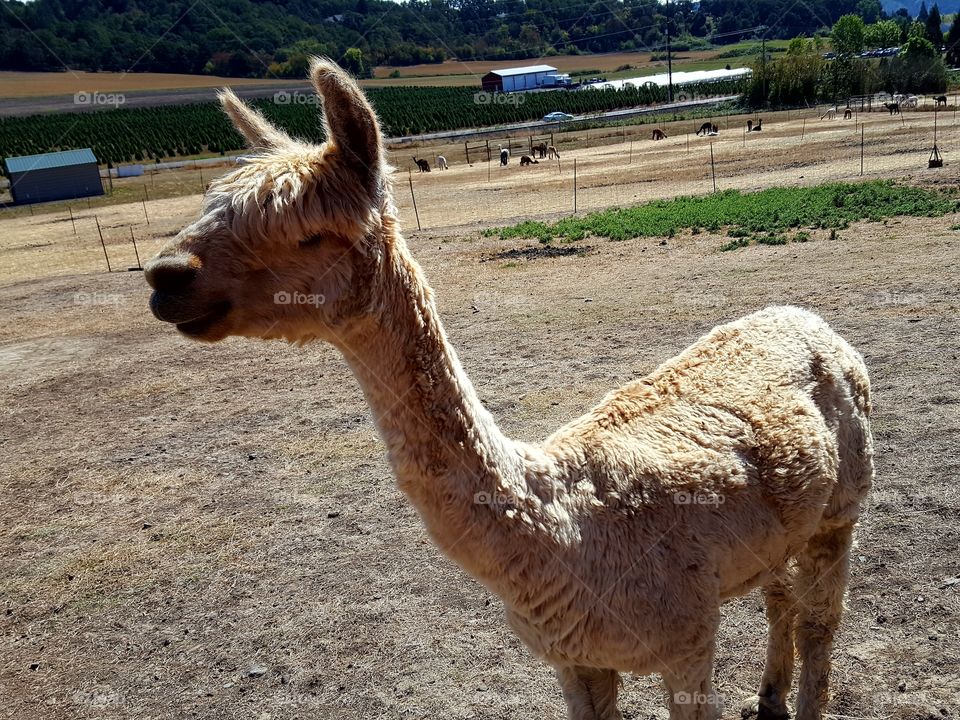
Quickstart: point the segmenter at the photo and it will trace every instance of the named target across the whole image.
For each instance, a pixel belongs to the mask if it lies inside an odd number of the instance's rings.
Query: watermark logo
[[[520,105],[526,100],[522,93],[495,93],[481,91],[474,94],[474,104],[479,105],[512,105],[516,106]]]
[[[872,297],[873,303],[880,306],[923,305],[927,305],[927,296],[923,293],[892,292],[885,290],[875,293]]]
[[[112,293],[94,292],[90,293],[82,292],[78,292],[73,294],[73,304],[77,306],[108,306],[106,305],[118,306],[124,301],[124,297],[120,294]]]
[[[722,706],[722,696],[714,693],[706,693],[696,692],[692,693],[680,691],[674,694],[673,700],[676,705],[711,705]]]
[[[306,106],[319,104],[319,97],[312,93],[308,93],[297,91],[290,92],[286,91],[278,91],[273,96],[273,102],[278,105],[301,105]]]
[[[728,303],[728,297],[719,293],[681,291],[674,294],[673,299],[675,305],[683,307],[708,307],[713,308],[726,306]]]
[[[727,96],[721,93],[712,93],[698,92],[688,89],[675,92],[673,102],[678,103],[712,100],[720,99]]]
[[[121,93],[106,93],[95,91],[80,91],[74,94],[74,104],[78,106],[86,106],[90,107],[97,106],[106,106],[117,107],[124,104],[126,101],[125,95]]]
[[[325,296],[321,294],[309,294],[296,291],[292,292],[285,291],[281,291],[274,294],[274,303],[278,305],[306,305],[316,307],[325,304]]]
[[[723,495],[715,493],[679,491],[673,494],[674,503],[680,505],[713,505],[717,506],[721,505],[726,501]]]
[[[511,506],[515,504],[515,499],[510,497],[506,494],[495,492],[480,491],[474,495],[474,504],[478,505],[497,506]]]

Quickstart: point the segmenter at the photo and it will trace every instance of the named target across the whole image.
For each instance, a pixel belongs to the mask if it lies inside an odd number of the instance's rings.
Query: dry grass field
[[[76,71],[60,72],[30,72],[0,71],[0,98],[15,97],[36,97],[58,95],[71,95],[78,92],[95,92],[107,93],[198,88],[218,88],[228,85],[249,85],[264,84],[264,79],[225,78],[216,76],[157,73],[120,73],[102,72],[92,73]]]
[[[112,93],[179,90],[244,86],[287,87],[294,81],[275,78],[227,78],[214,76],[155,73],[21,72],[0,71],[0,98],[22,98],[70,95],[80,92]],[[479,86],[479,78],[491,70],[531,64],[549,64],[566,73],[593,71],[610,74],[626,64],[653,73],[665,71],[666,61],[653,61],[649,52],[624,52],[590,55],[562,55],[536,59],[504,61],[468,61],[452,60],[441,63],[404,66],[377,66],[373,78],[360,82],[365,86],[412,85],[441,86]],[[717,58],[719,50],[679,52],[673,61],[676,70],[690,69],[687,65],[701,69],[704,62]],[[742,57],[723,62],[743,63]],[[400,77],[389,77],[396,72]]]
[[[360,390],[332,349],[232,340],[213,347],[189,343],[152,318],[128,236],[132,226],[143,258],[197,213],[200,197],[191,194],[148,201],[149,227],[140,201],[100,208],[74,203],[76,237],[65,205],[0,214],[0,530],[0,716],[17,720],[98,718],[560,718],[564,712],[555,680],[505,628],[497,601],[439,554],[394,483]],[[689,123],[665,126],[671,138],[657,143],[611,129],[558,138],[562,165],[490,167],[465,165],[455,146],[415,149],[418,156],[446,152],[453,169],[411,177],[424,230],[417,233],[406,171],[397,175],[395,190],[406,235],[436,290],[447,330],[482,398],[509,434],[533,442],[595,403],[612,387],[645,373],[718,323],[773,303],[794,303],[817,311],[864,353],[874,381],[877,482],[858,534],[847,614],[834,652],[832,718],[897,720],[960,719],[960,539],[958,337],[960,330],[960,215],[854,224],[834,239],[819,231],[806,243],[718,252],[724,238],[710,233],[618,242],[589,237],[566,257],[509,258],[499,254],[527,246],[483,236],[476,230],[516,218],[558,215],[572,211],[572,161],[576,158],[579,210],[712,191],[709,140],[685,136]],[[738,118],[714,140],[717,186],[746,189],[859,178],[860,136],[851,122],[769,117],[762,133],[743,138]],[[933,114],[914,113],[901,120],[877,114],[865,119],[864,176],[956,187],[960,128],[939,118],[947,168],[925,170]],[[756,593],[726,605],[715,676],[729,718],[758,681],[764,658],[763,609]],[[622,707],[630,720],[665,718],[657,678],[626,678]],[[115,271],[107,275],[93,217],[98,216]],[[411,163],[405,148],[392,159],[403,170]]]

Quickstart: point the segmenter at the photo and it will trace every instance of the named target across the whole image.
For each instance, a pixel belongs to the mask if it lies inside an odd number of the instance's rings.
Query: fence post
[[[72,212],[72,207],[68,206],[68,210],[70,215],[71,222],[74,236],[76,237],[77,235],[74,216]]]
[[[414,190],[412,182],[412,172],[408,168],[408,180],[415,214],[418,230],[422,230],[421,226],[418,212]]]
[[[806,118],[803,119],[801,136],[800,140],[802,144],[805,132],[805,122]]]
[[[468,166],[471,164],[470,161],[469,146],[468,141],[464,141],[466,161]]]
[[[714,155],[713,146],[714,144],[712,140],[710,143],[711,171],[712,173],[713,187],[713,192],[716,193],[716,179],[715,172]]]
[[[861,146],[860,151],[860,176],[863,177],[864,163],[864,126],[861,126]]]
[[[140,260],[138,251],[134,235],[133,227],[129,226],[130,233],[133,246],[137,263],[137,270],[143,270],[142,265]]]
[[[632,145],[633,143],[631,139],[629,147],[629,157],[628,164],[632,166]]]
[[[102,233],[102,230],[99,221],[98,216],[95,216],[96,225],[103,250],[108,270],[108,273],[112,271],[110,263]]]
[[[145,203],[146,202],[142,200],[142,204],[143,212],[145,217],[146,223],[149,227],[150,223],[149,218],[147,210]]]
[[[577,212],[577,160],[578,159],[574,158],[573,179],[573,190],[574,210],[574,214],[578,213]]]

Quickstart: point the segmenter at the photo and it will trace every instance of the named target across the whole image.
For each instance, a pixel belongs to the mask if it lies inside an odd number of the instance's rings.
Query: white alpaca
[[[448,170],[448,163],[444,155],[437,155],[437,166],[439,170]]]
[[[529,649],[555,669],[571,719],[618,720],[619,673],[662,674],[672,720],[712,720],[720,716],[712,669],[721,603],[762,586],[769,629],[766,665],[757,695],[747,700],[744,716],[785,717],[796,646],[801,661],[796,720],[820,720],[827,701],[832,641],[841,616],[853,530],[873,473],[868,376],[861,357],[819,317],[794,307],[769,308],[715,329],[650,374],[613,391],[596,407],[535,445],[506,437],[481,403],[441,325],[432,291],[399,232],[388,164],[377,119],[356,83],[330,61],[313,62],[312,79],[324,102],[327,144],[316,146],[293,140],[227,91],[222,101],[235,126],[259,152],[248,163],[211,183],[200,219],[173,239],[146,267],[153,313],[189,337],[212,342],[231,335],[331,343],[341,351],[365,392],[397,478],[440,548],[503,600],[507,622]],[[287,303],[292,293],[325,298],[322,303]]]

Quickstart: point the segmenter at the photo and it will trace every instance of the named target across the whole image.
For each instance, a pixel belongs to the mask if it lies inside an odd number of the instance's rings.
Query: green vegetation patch
[[[829,228],[833,238],[837,228],[846,228],[851,222],[862,220],[878,221],[895,216],[940,216],[960,209],[960,205],[955,198],[943,193],[886,181],[870,181],[862,183],[834,183],[811,187],[774,188],[754,193],[743,193],[731,190],[702,197],[684,197],[566,218],[550,223],[528,221],[517,225],[486,231],[503,239],[520,238],[536,239],[543,243],[577,241],[590,236],[621,240],[642,237],[668,237],[681,230],[705,227],[714,232],[725,226],[732,240],[722,248],[729,251],[750,244],[751,239],[761,244],[778,245],[787,243],[786,231],[795,228]],[[797,242],[809,239],[809,233],[801,232],[794,237]]]

